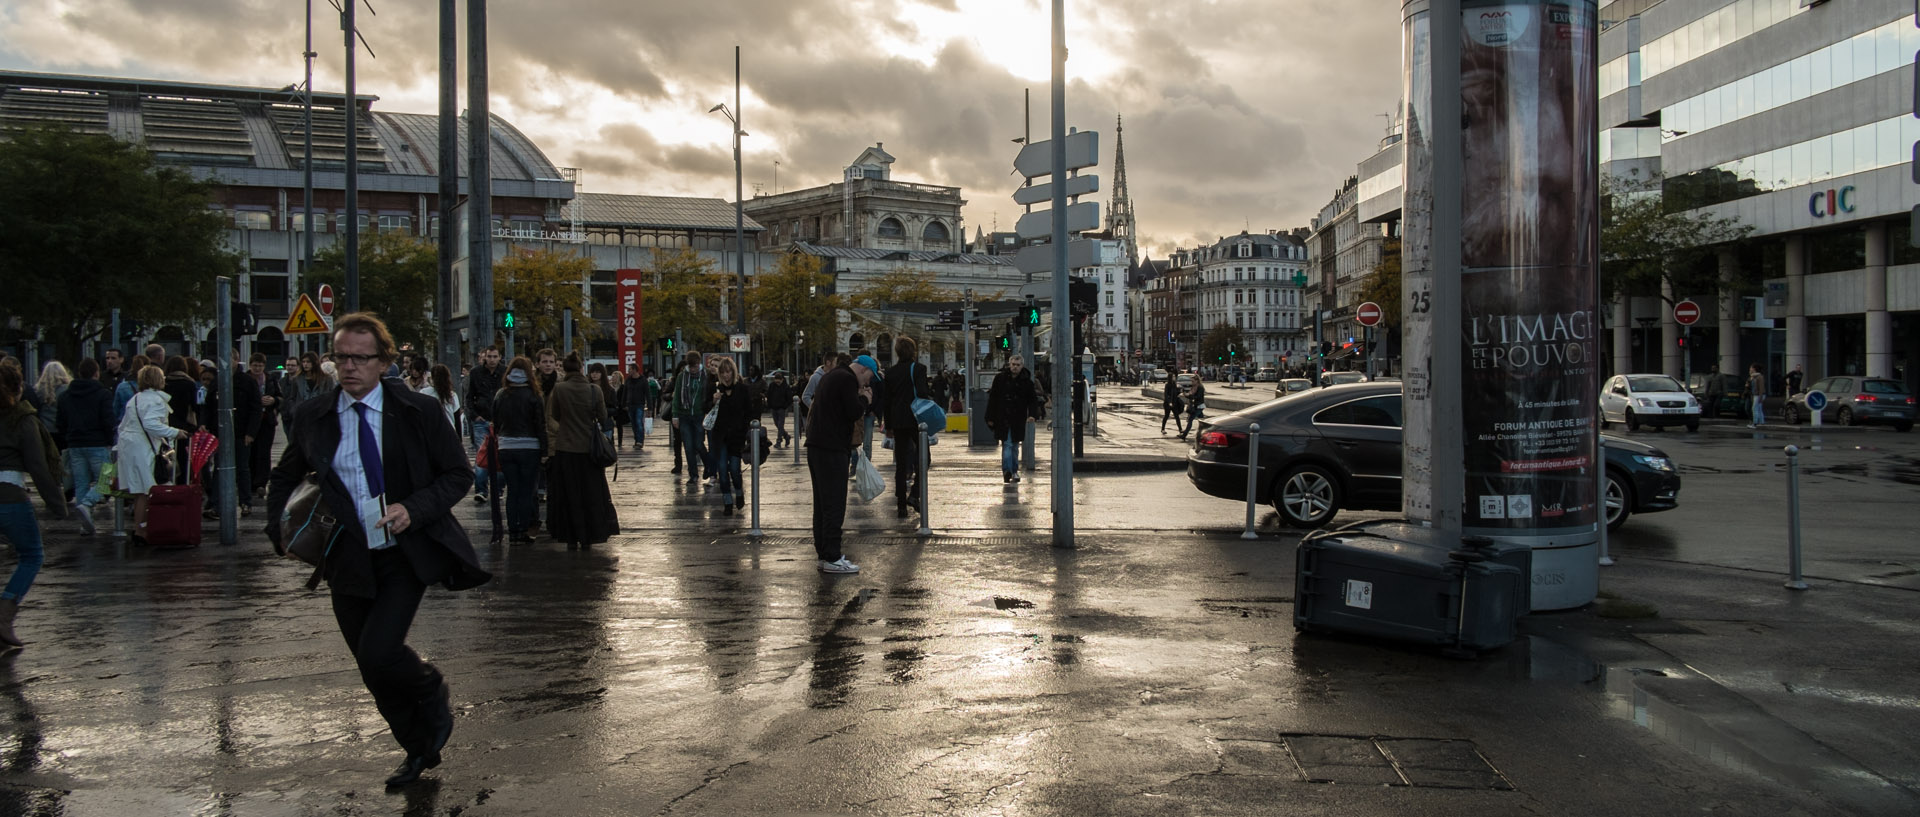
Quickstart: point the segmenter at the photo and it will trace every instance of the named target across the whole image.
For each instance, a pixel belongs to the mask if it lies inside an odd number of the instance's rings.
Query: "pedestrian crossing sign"
[[[288,335],[301,334],[325,334],[328,330],[328,325],[309,295],[302,293],[283,328],[283,333]]]

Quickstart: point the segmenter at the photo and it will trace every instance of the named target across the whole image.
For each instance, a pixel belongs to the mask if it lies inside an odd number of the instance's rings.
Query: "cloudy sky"
[[[532,137],[558,165],[580,167],[588,191],[733,198],[730,134],[713,104],[732,101],[733,45],[742,46],[746,189],[783,190],[830,183],[864,147],[880,141],[895,158],[894,179],[963,187],[967,228],[1010,229],[1017,216],[1010,165],[1023,129],[1023,89],[1032,89],[1036,139],[1049,133],[1049,0],[494,0],[489,5],[492,109]],[[1143,244],[1154,256],[1241,230],[1304,227],[1359,161],[1374,150],[1400,94],[1399,0],[1068,0],[1068,124],[1102,131],[1102,211],[1110,188],[1113,119],[1124,114],[1129,181]],[[307,0],[0,0],[0,68],[277,87],[300,80]],[[377,110],[425,113],[437,111],[437,14],[435,0],[371,0],[374,15],[361,6],[359,26],[378,58],[360,57],[359,91],[378,96]],[[317,0],[314,15],[316,88],[344,88],[339,16],[327,0]],[[460,1],[463,71],[466,0]]]

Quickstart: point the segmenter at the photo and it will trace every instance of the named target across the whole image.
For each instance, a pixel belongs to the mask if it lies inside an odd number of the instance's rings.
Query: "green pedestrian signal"
[[[660,345],[667,353],[671,353],[675,351],[675,339],[671,336],[665,336],[660,339]]]
[[[1042,324],[1041,311],[1038,307],[1027,307],[1025,310],[1025,324],[1030,327],[1037,327]]]
[[[501,310],[496,310],[496,324],[499,329],[512,331],[516,328],[516,319],[512,310],[506,309]]]
[[[998,348],[1003,351],[1007,351],[1011,349],[1011,339],[1007,336],[996,336],[996,343]]]

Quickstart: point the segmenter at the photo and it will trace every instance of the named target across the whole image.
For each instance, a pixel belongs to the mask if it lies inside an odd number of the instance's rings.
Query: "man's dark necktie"
[[[382,498],[385,492],[383,466],[377,439],[367,417],[368,406],[356,401],[353,405],[358,417],[359,456],[369,494],[377,500]]]

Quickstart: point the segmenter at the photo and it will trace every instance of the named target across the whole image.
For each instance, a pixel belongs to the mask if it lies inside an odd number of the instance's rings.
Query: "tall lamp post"
[[[742,128],[740,116],[740,49],[737,45],[735,50],[736,98],[732,110],[723,103],[714,106],[708,113],[720,112],[729,120],[733,130],[733,156],[736,169],[736,237],[735,248],[737,272],[737,298],[736,331],[740,334],[746,334],[746,290],[742,169],[741,140],[746,134]]]

